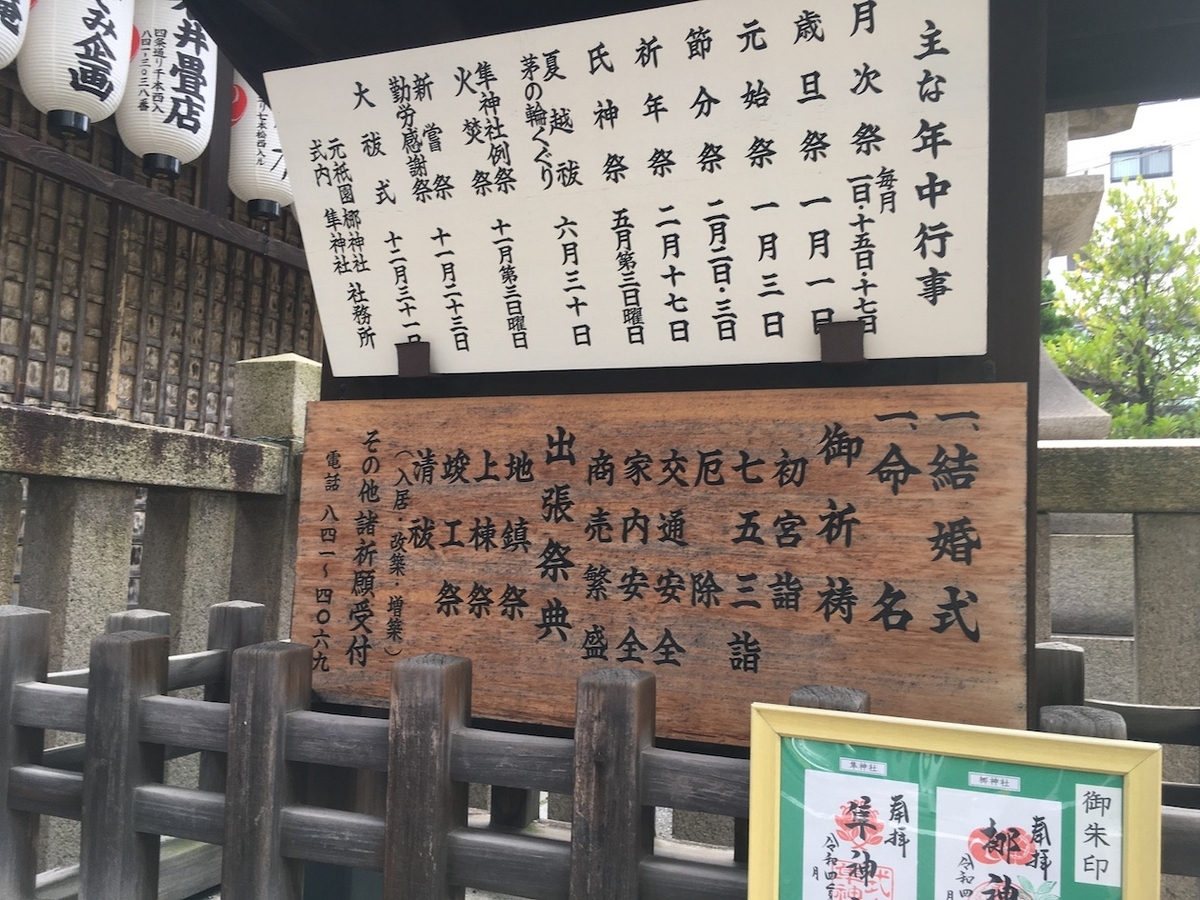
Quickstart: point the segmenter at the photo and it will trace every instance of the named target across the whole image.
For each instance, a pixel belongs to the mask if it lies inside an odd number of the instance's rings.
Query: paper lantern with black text
[[[282,207],[290,205],[294,200],[272,111],[238,72],[234,76],[228,185],[236,196],[247,203],[250,217],[272,220],[278,218]]]
[[[90,131],[91,122],[104,120],[115,112],[122,98],[129,70],[129,63],[137,38],[133,31],[134,0],[34,0],[30,6],[25,41],[17,58],[18,72],[22,91],[34,106],[48,115],[48,128],[57,135],[86,136]]]
[[[12,63],[23,45],[29,13],[29,0],[0,0],[0,67],[5,67]]]
[[[179,0],[136,0],[133,25],[139,41],[131,62],[125,94],[116,112],[117,125],[124,144],[142,159],[147,174],[177,178],[183,164],[193,161],[205,150],[212,132],[216,74],[216,46],[199,23]]]

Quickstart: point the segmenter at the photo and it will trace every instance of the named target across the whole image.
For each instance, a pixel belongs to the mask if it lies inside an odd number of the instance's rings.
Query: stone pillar
[[[1196,664],[1196,649],[1200,644],[1200,515],[1147,513],[1134,515],[1136,604],[1135,627],[1138,701],[1154,705],[1200,706],[1200,669]],[[1197,750],[1193,748],[1165,747],[1163,780],[1196,783],[1200,778]]]
[[[239,495],[236,507],[235,539],[232,564],[232,599],[263,603],[267,608],[266,634],[287,638],[295,579],[296,543],[299,488],[299,463],[303,440],[307,402],[320,399],[321,364],[293,354],[240,361],[235,365],[234,384],[233,426],[235,437],[286,443],[293,452],[284,496]]]
[[[49,610],[51,614],[51,670],[87,667],[91,639],[104,631],[107,614],[127,608],[134,493],[133,485],[30,476],[22,564],[21,605]]]
[[[222,492],[160,488],[151,487],[147,499],[139,607],[171,613],[172,653],[195,652],[206,648],[209,606],[228,601],[233,551],[236,495]]]
[[[1039,643],[1051,640],[1051,611],[1050,574],[1051,570],[1050,543],[1051,538],[1050,517],[1048,513],[1039,513],[1036,518],[1035,551],[1036,566],[1035,581],[1034,642]]]
[[[11,601],[22,506],[22,489],[19,475],[7,473],[0,473],[0,606]]]

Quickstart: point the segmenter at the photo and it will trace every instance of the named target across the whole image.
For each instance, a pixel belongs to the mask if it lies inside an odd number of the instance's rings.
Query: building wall
[[[233,362],[290,351],[319,360],[323,346],[307,272],[124,205],[101,193],[88,192],[0,155],[0,400],[66,409],[215,434],[228,434]],[[116,174],[197,207],[207,173],[205,159],[186,167],[176,183],[148,180],[136,159],[123,147],[111,122],[98,123],[90,140],[63,142],[45,132],[45,118],[21,95],[13,69],[0,72],[0,124],[93,165],[108,177]],[[294,219],[287,213],[267,230],[269,237],[298,245],[301,239]],[[228,219],[250,226],[244,204],[229,195]]]
[[[1101,174],[1105,176],[1107,188],[1122,187],[1121,182],[1111,182],[1110,158],[1112,153],[1161,146],[1171,146],[1173,175],[1150,179],[1157,188],[1169,187],[1179,198],[1174,213],[1174,229],[1181,234],[1189,228],[1200,228],[1200,98],[1163,103],[1145,104],[1139,106],[1132,129],[1099,137],[1071,141],[1068,146],[1067,175]],[[1050,262],[1050,275],[1061,288],[1063,282],[1061,276],[1068,263],[1066,257],[1060,257]],[[1104,201],[1096,221],[1101,222],[1112,215],[1111,207]],[[1123,189],[1137,189],[1130,184]]]

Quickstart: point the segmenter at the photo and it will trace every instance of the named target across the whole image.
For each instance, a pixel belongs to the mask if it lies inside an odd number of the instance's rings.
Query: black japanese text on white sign
[[[818,360],[821,323],[861,319],[868,358],[983,354],[986,350],[988,93],[987,4],[943,0],[756,0],[743,4],[704,0],[654,10],[272,73],[266,77],[287,158],[332,366],[339,377],[396,373],[395,343],[429,341],[433,371],[442,373]]]

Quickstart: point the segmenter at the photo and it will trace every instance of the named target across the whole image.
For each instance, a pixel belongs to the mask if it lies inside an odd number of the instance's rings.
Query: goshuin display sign
[[[862,320],[867,359],[984,354],[987,341],[988,3],[951,0],[705,1],[266,74],[287,160],[332,367],[339,377],[396,374],[396,342],[430,342],[432,371],[440,373],[803,361],[820,359],[818,328],[828,321]]]
[[[941,900],[1156,900],[1159,894],[1161,748],[1157,745],[1055,736],[758,704],[754,704],[751,723],[750,900],[799,900],[921,898]]]
[[[386,704],[390,667],[396,657],[438,652],[469,656],[475,665],[474,715],[524,722],[571,725],[575,677],[600,667],[619,666],[656,674],[660,736],[746,745],[748,704],[756,700],[782,702],[801,684],[847,684],[868,690],[878,712],[1006,726],[1025,725],[1025,386],[994,385],[311,403],[303,468],[292,639],[313,648],[313,687],[324,700]]]

